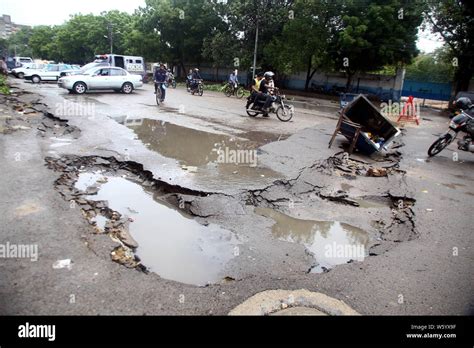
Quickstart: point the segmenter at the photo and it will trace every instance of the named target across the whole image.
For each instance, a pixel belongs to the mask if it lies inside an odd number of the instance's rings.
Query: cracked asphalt
[[[11,115],[13,130],[1,135],[0,187],[1,221],[0,243],[38,244],[39,260],[0,259],[0,314],[109,314],[224,315],[256,293],[272,289],[316,291],[341,300],[362,315],[453,315],[474,313],[472,209],[474,199],[472,154],[459,152],[457,161],[453,160],[454,144],[433,159],[427,159],[426,151],[437,135],[446,129],[447,116],[435,110],[423,109],[421,126],[408,125],[387,165],[396,169],[385,177],[368,177],[363,174],[370,167],[380,167],[382,163],[357,155],[349,162],[340,156],[343,139],[339,136],[330,150],[327,145],[337,120],[337,105],[322,100],[320,110],[296,109],[293,122],[283,123],[276,119],[250,118],[245,115],[243,101],[206,91],[203,97],[191,96],[183,89],[169,90],[165,108],[157,109],[150,85],[128,96],[114,93],[91,93],[84,96],[71,95],[52,84],[33,85],[10,79],[15,92],[27,91],[18,97],[24,103],[37,102],[36,108],[53,114],[46,118],[40,112],[20,113],[11,110],[18,101],[2,104],[2,116]],[[112,262],[110,252],[120,245],[106,234],[96,234],[78,205],[72,205],[57,189],[57,180],[65,171],[47,168],[45,158],[107,159],[130,165],[135,173],[155,182],[157,190],[166,190],[169,203],[176,206],[183,200],[187,211],[199,222],[216,224],[236,234],[240,240],[239,254],[226,264],[221,281],[205,286],[195,286],[162,278],[154,272],[147,273]],[[211,134],[251,141],[258,145],[258,174],[248,176],[230,171],[188,171],[183,163],[156,151],[141,140],[132,127],[120,124],[135,120],[149,119]],[[255,213],[255,207],[271,208],[297,219],[346,223],[366,231],[370,238],[369,255],[364,261],[341,264],[323,273],[307,273],[315,262],[303,245],[280,240],[272,236],[273,219]],[[70,258],[73,263],[70,269],[52,269],[53,262]],[[175,148],[183,147],[192,140],[185,135],[176,138]],[[363,168],[361,175],[345,172],[352,167]],[[374,201],[377,205],[352,204],[357,202]],[[73,115],[64,106],[74,105]]]

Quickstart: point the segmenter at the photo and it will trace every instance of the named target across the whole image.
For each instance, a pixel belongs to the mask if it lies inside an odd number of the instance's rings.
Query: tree
[[[386,65],[401,65],[408,64],[418,53],[416,43],[418,28],[422,22],[422,12],[425,5],[421,2],[402,2],[398,0],[359,0],[355,1],[349,1],[340,9],[343,14],[341,27],[335,37],[333,56],[338,63],[337,67],[347,73],[346,91],[350,89],[353,76],[358,73],[377,70]]]
[[[240,55],[239,42],[236,37],[229,32],[217,32],[213,35],[204,39],[203,48],[203,58],[208,59],[216,70],[216,80],[218,79],[219,71],[219,67],[233,67],[238,68],[240,64]]]
[[[185,64],[192,62],[199,65],[202,59],[202,52],[204,39],[212,34],[214,29],[222,26],[222,19],[216,14],[214,2],[203,0],[146,0],[146,6],[138,11],[141,30],[142,32],[155,33],[159,39],[159,50],[156,57],[163,61],[167,61],[179,65],[182,69],[183,73],[186,71]]]
[[[330,45],[334,35],[335,25],[338,21],[339,13],[334,6],[331,5],[332,1],[328,0],[322,0],[318,1],[310,0],[297,0],[292,7],[293,12],[290,13],[290,20],[285,24],[281,35],[275,37],[272,41],[265,49],[265,54],[268,61],[272,61],[276,68],[280,71],[286,73],[296,73],[302,71],[306,71],[305,91],[308,90],[309,83],[318,70],[328,70],[332,65],[332,60],[328,53],[330,50]],[[308,35],[302,35],[302,33],[308,33]]]
[[[271,68],[273,63],[273,58],[268,59],[264,56],[265,46],[272,41],[275,36],[279,35],[282,31],[284,24],[289,20],[291,7],[293,0],[227,0],[227,4],[225,14],[225,19],[231,30],[239,33],[242,46],[240,61],[243,68],[250,67],[253,63],[253,57],[256,33],[258,28],[258,41],[257,62],[259,62],[264,66]]]
[[[455,95],[460,91],[464,91],[468,90],[470,82],[473,77],[474,69],[474,5],[472,1],[464,0],[446,0],[438,2],[430,2],[428,7],[424,12],[426,21],[434,33],[438,33],[448,45],[452,63],[456,69],[454,76],[455,84]]]
[[[31,35],[28,42],[31,49],[34,57],[49,60],[54,60],[58,59],[57,43],[55,39],[57,27],[45,26],[38,26],[32,28]]]
[[[7,40],[8,46],[8,50],[10,54],[15,54],[19,56],[32,56],[32,51],[28,44],[29,44],[29,39],[31,35],[32,30],[28,27],[24,27],[19,30],[10,36]]]
[[[454,68],[449,60],[446,59],[447,47],[443,47],[432,53],[419,55],[406,69],[406,74],[404,78],[414,80],[436,82],[442,83],[451,82],[454,74]]]

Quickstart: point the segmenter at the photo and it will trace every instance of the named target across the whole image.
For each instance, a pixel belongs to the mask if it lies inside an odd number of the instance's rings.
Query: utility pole
[[[110,45],[110,54],[113,54],[113,25],[112,23],[108,23],[108,29]]]
[[[257,56],[258,45],[259,27],[259,22],[257,17],[256,26],[255,45],[254,50],[253,69],[253,77],[251,78],[255,79],[256,72]]]

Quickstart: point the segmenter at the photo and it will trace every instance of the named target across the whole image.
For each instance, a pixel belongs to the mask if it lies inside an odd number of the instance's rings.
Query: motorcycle
[[[175,89],[177,86],[177,84],[173,73],[169,72],[167,77],[167,81],[165,82],[165,86],[168,87],[170,86]]]
[[[427,154],[431,157],[436,155],[439,153],[454,141],[459,133],[462,132],[466,134],[457,143],[458,149],[464,151],[474,152],[474,146],[473,142],[474,136],[474,118],[465,112],[463,110],[461,113],[453,117],[450,122],[448,131],[441,135],[430,147]]]
[[[188,93],[189,91],[192,95],[197,94],[202,97],[204,88],[203,80],[199,79],[197,79],[190,83],[190,84],[188,88]],[[190,87],[193,85],[194,83],[194,87]]]
[[[269,109],[269,113],[275,113],[278,119],[283,122],[287,122],[291,120],[294,114],[294,107],[285,103],[286,97],[285,95],[280,94],[279,89],[275,88],[275,95],[273,96],[273,100]],[[267,115],[262,109],[263,105],[265,104],[265,100],[262,100],[257,97],[252,101],[250,100],[250,96],[247,103],[246,110],[247,114],[251,117],[255,117],[260,114]]]

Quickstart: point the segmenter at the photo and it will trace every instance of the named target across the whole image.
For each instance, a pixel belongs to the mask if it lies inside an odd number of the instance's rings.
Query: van
[[[108,54],[106,55],[96,55],[94,62],[99,63],[101,62],[110,64],[110,66],[123,68],[130,73],[142,76],[144,83],[146,79],[146,67],[144,58],[139,56],[131,56],[112,54]]]
[[[15,63],[15,67],[28,67],[35,63],[34,62],[32,58],[28,57],[22,57],[17,56],[13,57]]]

